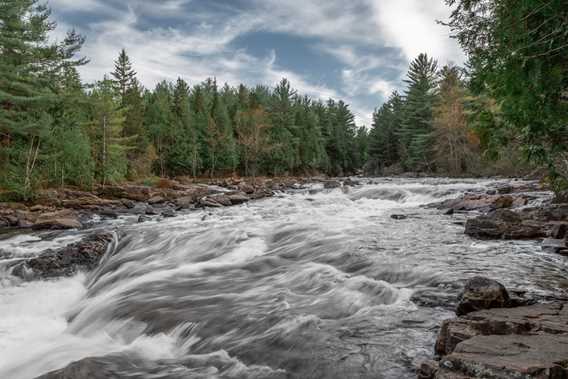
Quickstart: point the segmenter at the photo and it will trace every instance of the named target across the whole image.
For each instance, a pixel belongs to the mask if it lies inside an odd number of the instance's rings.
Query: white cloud
[[[102,16],[104,21],[79,26],[88,37],[83,52],[92,62],[81,71],[85,80],[94,82],[113,69],[113,61],[121,48],[126,48],[144,85],[151,88],[161,80],[174,80],[180,75],[194,84],[212,76],[216,76],[219,82],[257,84],[273,84],[286,76],[299,91],[321,99],[342,98],[351,105],[359,123],[370,124],[372,108],[401,86],[407,63],[422,51],[440,59],[442,64],[449,60],[461,63],[463,55],[444,27],[436,24],[435,20],[447,17],[448,11],[441,0],[353,0],[347,3],[343,0],[248,0],[249,9],[240,12],[234,4],[224,5],[222,16],[199,8],[196,0],[127,0],[111,3],[100,0],[49,0],[52,6],[65,12],[89,12],[98,17]],[[278,66],[275,51],[263,57],[251,55],[247,50],[237,50],[230,44],[238,37],[254,31],[268,31],[312,38],[313,48],[331,56],[342,65],[340,86],[319,83],[294,71]],[[162,26],[172,19],[172,27],[145,25],[146,16],[160,17]],[[371,107],[368,102],[375,94],[378,102]],[[60,30],[67,27],[63,18]]]
[[[386,45],[401,48],[409,61],[424,52],[440,60],[442,64],[452,61],[459,64],[463,62],[465,56],[455,40],[450,39],[448,28],[435,22],[437,20],[443,20],[448,18],[450,10],[442,1],[434,0],[382,0],[374,2],[374,18],[384,41]]]

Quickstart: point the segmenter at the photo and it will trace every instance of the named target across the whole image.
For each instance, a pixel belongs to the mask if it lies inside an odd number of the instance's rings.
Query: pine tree
[[[124,105],[128,90],[137,84],[136,79],[136,72],[133,70],[132,65],[128,56],[125,49],[122,49],[117,59],[114,63],[115,65],[115,69],[112,74],[112,75],[116,81],[116,87],[121,99],[121,103]]]
[[[122,181],[126,178],[128,168],[126,155],[131,146],[132,141],[127,138],[123,137],[124,117],[124,111],[120,106],[120,101],[115,95],[114,84],[110,79],[106,78],[101,81],[96,83],[90,95],[90,102],[92,110],[92,117],[89,125],[91,137],[94,159],[96,166],[96,175],[98,180],[103,186],[109,183],[114,183]]]
[[[403,126],[401,132],[402,154],[403,161],[405,168],[418,171],[433,170],[432,133],[433,108],[436,100],[436,96],[437,61],[429,57],[425,54],[420,54],[410,65],[409,72],[405,81],[408,85],[406,96]]]
[[[71,67],[86,63],[84,59],[74,60],[73,56],[81,47],[83,39],[74,32],[69,33],[62,43],[54,44],[49,41],[49,32],[55,29],[55,24],[49,21],[50,10],[36,0],[15,0],[0,2],[0,151],[0,184],[13,191],[16,196],[27,199],[31,197],[40,174],[38,168],[44,161],[44,149],[51,135],[50,131],[53,121],[48,109],[56,104],[58,97],[55,91],[60,74],[65,67]]]

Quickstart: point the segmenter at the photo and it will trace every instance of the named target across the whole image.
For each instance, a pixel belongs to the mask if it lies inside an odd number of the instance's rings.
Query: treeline
[[[438,172],[456,175],[497,173],[515,175],[530,165],[547,168],[550,181],[558,189],[568,187],[568,65],[568,36],[567,32],[568,8],[564,0],[444,0],[454,10],[447,24],[467,54],[468,59],[463,69],[447,66],[440,69],[436,61],[422,54],[411,65],[406,79],[407,89],[401,94],[395,93],[374,115],[374,123],[369,138],[369,171],[383,173],[406,171]]]
[[[115,63],[115,70],[94,84],[83,85],[77,67],[88,63],[86,59],[76,59],[84,40],[72,31],[62,43],[50,43],[49,34],[56,26],[49,20],[49,9],[34,0],[0,2],[0,189],[19,198],[31,198],[38,187],[73,185],[89,188],[94,185],[159,176],[163,177],[180,176],[255,175],[259,174],[276,175],[322,172],[334,175],[352,173],[366,162],[365,149],[367,135],[364,128],[357,128],[348,105],[341,101],[316,101],[300,94],[284,78],[275,88],[219,85],[214,78],[192,86],[180,78],[175,83],[161,82],[152,90],[144,89],[125,50],[121,51]]]
[[[470,116],[471,109],[477,101],[468,90],[463,70],[456,66],[438,67],[438,62],[422,53],[411,63],[405,82],[408,86],[402,95],[395,91],[385,103],[374,112],[372,129],[369,134],[369,159],[367,169],[376,174],[394,174],[404,172],[413,172],[438,173],[452,175],[474,174],[482,171],[482,151],[487,151],[488,146],[481,140],[479,131]]]

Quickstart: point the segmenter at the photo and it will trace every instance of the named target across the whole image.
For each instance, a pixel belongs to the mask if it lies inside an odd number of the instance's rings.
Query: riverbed
[[[0,378],[30,379],[90,357],[80,364],[99,372],[127,378],[413,378],[417,363],[432,356],[438,326],[443,319],[452,317],[456,297],[466,279],[479,274],[497,279],[513,292],[525,292],[528,297],[555,296],[566,269],[565,257],[542,251],[536,241],[477,241],[463,234],[464,214],[447,215],[426,205],[472,191],[482,192],[498,184],[496,180],[408,179],[365,179],[362,186],[326,190],[319,184],[239,206],[189,211],[174,218],[140,224],[129,218],[98,224],[96,228],[115,231],[115,243],[95,272],[47,282],[20,282],[4,271],[0,275]],[[0,240],[0,249],[20,258],[76,241],[83,232],[19,234]]]

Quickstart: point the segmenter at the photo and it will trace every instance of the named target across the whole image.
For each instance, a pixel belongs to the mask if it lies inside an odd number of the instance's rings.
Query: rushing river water
[[[415,378],[414,367],[422,359],[431,357],[439,321],[451,317],[456,295],[467,278],[480,274],[500,280],[509,288],[527,290],[530,295],[551,295],[565,274],[565,258],[541,251],[536,242],[477,241],[463,235],[463,215],[448,216],[422,205],[474,190],[481,191],[496,183],[489,181],[424,179],[420,180],[383,180],[348,190],[302,190],[236,207],[193,211],[170,219],[136,225],[127,219],[103,226],[117,231],[117,242],[94,273],[47,282],[20,283],[4,272],[0,277],[0,379],[29,379],[90,356],[99,378]],[[66,244],[78,238],[77,233],[66,233],[54,239],[48,235],[18,235],[0,241],[0,249],[22,255]],[[393,220],[391,214],[407,214],[407,219]]]

